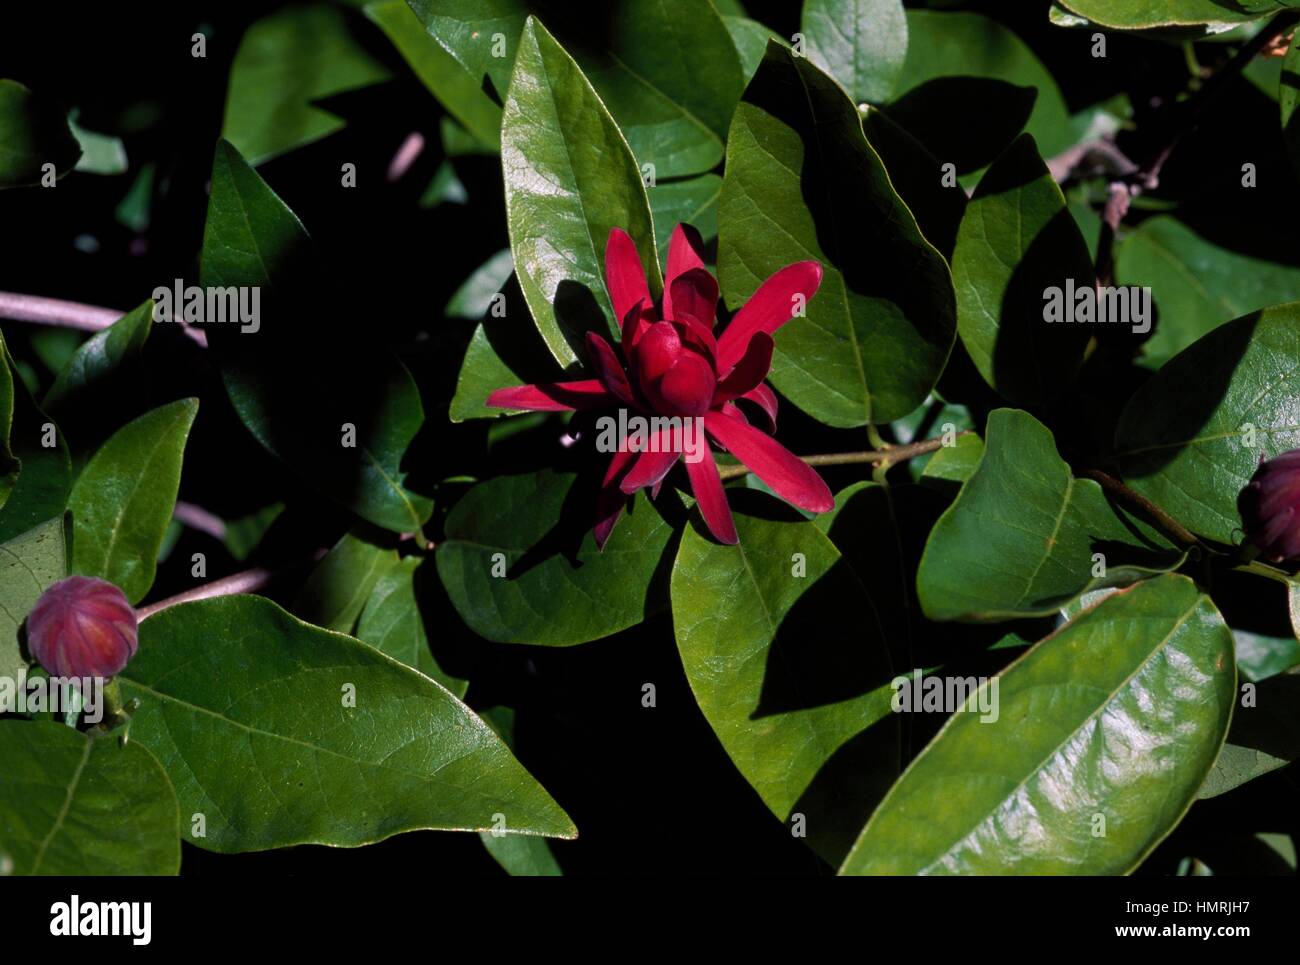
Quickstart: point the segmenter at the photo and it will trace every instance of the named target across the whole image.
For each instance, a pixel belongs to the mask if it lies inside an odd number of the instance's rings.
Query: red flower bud
[[[52,677],[112,677],[125,667],[137,650],[137,623],[135,611],[119,588],[104,580],[82,576],[73,576],[49,586],[27,616],[27,642],[31,654]]]
[[[1259,549],[1262,557],[1274,563],[1300,558],[1300,450],[1293,450],[1260,463],[1250,483],[1240,493],[1239,504],[1247,540]]]

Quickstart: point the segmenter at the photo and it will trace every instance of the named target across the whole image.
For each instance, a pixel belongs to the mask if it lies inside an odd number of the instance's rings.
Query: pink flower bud
[[[30,653],[49,674],[62,677],[112,677],[125,667],[137,650],[137,623],[135,611],[119,588],[104,580],[82,576],[72,576],[50,586],[41,596],[27,617],[27,640]]]
[[[1259,549],[1263,559],[1274,562],[1300,558],[1300,450],[1293,450],[1261,462],[1250,483],[1240,492],[1239,505],[1247,540]]]

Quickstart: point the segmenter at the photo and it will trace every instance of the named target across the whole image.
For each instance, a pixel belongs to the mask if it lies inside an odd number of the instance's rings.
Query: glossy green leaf
[[[108,328],[93,335],[83,343],[60,372],[42,401],[47,410],[56,413],[62,407],[85,403],[106,381],[138,360],[148,335],[155,303],[151,299],[125,315]]]
[[[1052,156],[1075,143],[1075,135],[1065,100],[1055,79],[1029,46],[1013,30],[990,18],[967,12],[912,9],[907,11],[908,37],[907,57],[895,87],[896,99],[940,77],[974,77],[991,79],[1038,92],[1026,126],[1045,156]],[[969,126],[969,115],[951,109],[943,115],[958,128]],[[944,111],[944,105],[935,102],[936,111]],[[954,160],[939,156],[940,161]]]
[[[985,451],[979,466],[931,532],[918,572],[917,587],[924,612],[930,619],[987,622],[1051,614],[1077,596],[1100,587],[1121,585],[1175,567],[1181,558],[1158,532],[1109,501],[1100,486],[1092,480],[1075,478],[1058,453],[1051,433],[1027,412],[1000,408],[989,415]]]
[[[440,685],[355,639],[302,623],[266,599],[249,596],[231,596],[172,606],[141,622],[139,652],[119,680],[125,698],[141,701],[131,721],[131,740],[152,750],[172,779],[184,815],[204,814],[207,835],[191,842],[210,851],[239,852],[311,843],[356,847],[415,829],[480,830],[491,828],[498,813],[511,833],[572,837],[577,833],[568,817],[482,721]]]
[[[956,436],[953,446],[942,448],[933,454],[922,472],[922,478],[928,480],[961,483],[966,482],[975,472],[983,459],[984,447],[982,439],[974,433]]]
[[[437,571],[460,617],[479,635],[498,642],[562,646],[598,639],[639,623],[666,605],[664,589],[655,580],[674,529],[656,506],[640,494],[613,532],[602,553],[597,550],[590,532],[595,512],[595,490],[575,483],[573,475],[544,471],[534,474],[498,477],[477,485],[454,506],[445,523],[446,539],[436,547]]]
[[[824,276],[818,293],[807,303],[805,317],[794,319],[778,332],[770,381],[796,406],[828,425],[848,427],[889,421],[910,412],[925,399],[940,374],[954,340],[953,299],[950,274],[942,257],[922,236],[911,213],[894,191],[882,162],[864,136],[855,106],[832,80],[807,61],[773,42],[736,112],[730,139],[719,213],[719,274],[726,305],[735,310],[771,275],[790,263],[812,258],[823,264]]]
[[[157,408],[122,427],[97,451],[75,482],[69,502],[74,524],[74,554],[71,572],[103,578],[117,585],[132,603],[138,603],[152,587],[158,553],[175,506],[186,442],[198,408],[198,399],[185,399]]]
[[[57,177],[61,177],[73,169],[81,154],[81,148],[71,131],[65,114],[54,105],[42,99],[20,83],[7,79],[0,79],[0,189],[38,184],[44,176],[44,164],[54,164]]]
[[[1116,254],[1116,278],[1120,284],[1150,286],[1159,317],[1150,338],[1143,345],[1143,363],[1157,367],[1224,322],[1272,305],[1300,298],[1300,267],[1243,255],[1209,242],[1171,216],[1161,215],[1145,220],[1119,245]]]
[[[996,678],[996,721],[966,709],[956,713],[901,777],[869,821],[840,871],[849,874],[1124,874],[1136,867],[1182,818],[1212,766],[1229,727],[1235,688],[1231,635],[1212,602],[1186,577],[1170,575],[1151,580],[1108,598],[1029,650]]]
[[[432,37],[457,60],[478,83],[487,79],[509,107],[508,88],[512,69],[518,71],[519,53],[530,51],[526,22],[530,14],[540,18],[577,63],[625,135],[638,164],[653,164],[659,179],[707,172],[721,160],[728,123],[743,84],[740,62],[725,24],[712,5],[694,0],[626,0],[603,7],[599,16],[562,4],[516,0],[408,0]]]
[[[176,796],[158,760],[135,741],[122,746],[116,735],[91,738],[58,723],[6,721],[0,724],[0,770],[6,775],[0,783],[0,861],[19,875],[175,875],[180,867],[179,814]]]
[[[806,56],[838,82],[857,104],[878,104],[887,100],[902,69],[907,50],[907,21],[901,0],[803,0],[801,27],[807,45]]]
[[[1218,796],[1256,778],[1285,766],[1300,757],[1300,677],[1285,674],[1260,682],[1248,696],[1243,694],[1236,708],[1226,742],[1213,768],[1200,789],[1198,797],[1207,798]]]
[[[647,189],[661,265],[666,264],[668,243],[673,230],[678,223],[690,224],[697,229],[706,245],[715,240],[718,234],[718,218],[717,207],[723,180],[716,174],[709,173],[695,177],[671,182],[655,184]]]
[[[732,491],[739,546],[718,545],[694,523],[685,529],[671,579],[674,629],[685,672],[703,714],[743,776],[782,822],[804,814],[808,841],[827,861],[839,862],[872,807],[896,775],[899,762],[898,725],[890,710],[892,666],[870,598],[832,543],[815,526],[791,516],[772,517],[779,504],[763,494]]]
[[[1063,7],[1097,24],[1120,29],[1143,29],[1159,27],[1193,26],[1244,22],[1269,16],[1294,4],[1273,0],[1134,0],[1058,0]]]
[[[64,520],[61,516],[50,520],[0,545],[0,677],[17,679],[27,665],[19,641],[19,630],[24,620],[44,590],[67,575],[66,540]]]
[[[495,861],[512,876],[562,876],[562,872],[551,850],[550,842],[543,837],[511,835],[498,832],[480,832],[480,839]],[[498,706],[485,712],[483,718],[512,750],[514,749],[514,729],[515,713],[512,708]]]
[[[1115,443],[1125,481],[1197,534],[1229,544],[1241,540],[1241,522],[1237,508],[1238,495],[1256,470],[1261,454],[1272,456],[1300,446],[1300,397],[1291,378],[1300,367],[1300,302],[1265,309],[1218,327],[1173,358],[1130,399],[1119,421]]]
[[[293,614],[306,622],[344,633],[351,633],[377,582],[398,565],[397,550],[378,545],[358,533],[351,532],[344,535],[316,566],[300,590],[292,607]]]
[[[1093,326],[1073,322],[1075,303],[1066,301],[1071,291],[1090,289],[1095,279],[1087,246],[1065,204],[1065,198],[1039,155],[1032,137],[1023,136],[985,172],[960,224],[952,266],[957,305],[958,332],[981,377],[1004,398],[1023,404],[1041,403],[1067,388],[1080,364]],[[1048,322],[1045,315],[1047,289],[1058,289],[1065,321]]]
[[[445,309],[447,315],[453,317],[479,319],[490,310],[494,298],[502,289],[513,273],[513,256],[508,248],[496,253],[477,269],[470,276],[453,294]]]
[[[419,557],[407,557],[383,573],[377,580],[361,614],[356,636],[362,641],[430,677],[459,697],[463,697],[468,687],[467,679],[452,676],[441,667],[430,648],[430,642],[417,592],[417,580],[437,577],[433,566],[423,567]],[[435,626],[435,635],[443,628]]]
[[[1300,665],[1300,643],[1295,636],[1274,637],[1233,629],[1238,669],[1244,680],[1257,682],[1287,671]]]
[[[627,143],[576,63],[537,20],[530,19],[523,34],[503,118],[502,146],[508,226],[517,274],[536,325],[552,354],[563,367],[585,357],[584,332],[592,330],[611,336],[620,330],[604,284],[604,250],[611,228],[621,227],[636,241],[654,293],[662,287],[645,184]]]
[[[11,456],[19,462],[18,475],[0,509],[0,540],[9,540],[62,513],[67,505],[72,483],[71,459],[68,446],[61,431],[36,403],[19,373],[6,345],[0,339],[0,353],[8,373],[7,382],[0,378],[0,385],[8,385],[12,391],[13,415],[9,436]],[[12,459],[1,464],[7,475],[13,472]]]
[[[251,164],[259,164],[275,156],[320,139],[345,126],[341,118],[320,106],[320,101],[388,79],[388,71],[353,37],[346,14],[331,4],[289,5],[251,24],[243,37],[231,67],[222,134]]]
[[[408,370],[387,352],[371,348],[359,339],[302,338],[302,289],[308,238],[300,222],[231,145],[223,141],[217,148],[203,246],[201,280],[204,287],[260,287],[262,303],[257,331],[209,329],[228,394],[244,425],[264,447],[298,471],[307,481],[369,522],[396,532],[416,532],[432,511],[431,499],[406,489],[403,458],[425,419],[419,392]],[[286,369],[312,371],[311,391],[282,375]],[[355,430],[354,446],[345,445],[346,425]]]
[[[453,116],[481,142],[495,147],[499,142],[501,109],[466,69],[431,37],[405,0],[384,0],[364,5],[364,11],[384,32],[420,80]]]

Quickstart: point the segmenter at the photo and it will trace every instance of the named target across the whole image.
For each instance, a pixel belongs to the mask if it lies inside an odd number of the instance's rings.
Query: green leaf
[[[1069,466],[1059,457],[1051,432],[1026,412],[1000,408],[989,415],[984,458],[931,533],[918,571],[917,586],[923,609],[929,619],[986,622],[1051,614],[1078,596],[1101,587],[1122,585],[1177,566],[1181,558],[1158,532],[1109,501],[1096,481],[1073,478]]]
[[[11,437],[15,413],[16,395],[14,374],[7,361],[7,351],[4,347],[3,335],[0,335],[0,351],[6,357],[0,360],[0,509],[4,506],[16,483],[21,465],[11,446]]]
[[[735,547],[717,544],[694,525],[686,527],[672,572],[671,588],[674,628],[686,675],[702,712],[738,769],[780,821],[804,814],[809,843],[831,863],[839,862],[872,807],[896,775],[899,762],[899,727],[890,710],[892,666],[872,605],[862,585],[831,542],[811,523],[771,518],[776,502],[767,496],[733,490],[733,509],[740,541]]]
[[[123,745],[113,736],[91,738],[59,723],[6,721],[0,724],[0,768],[6,777],[0,784],[0,863],[9,858],[14,873],[22,875],[175,875],[180,869],[179,814],[177,799],[159,762],[136,741]]]
[[[92,458],[74,484],[69,502],[74,524],[74,551],[72,572],[105,579],[117,585],[132,603],[138,603],[152,587],[159,550],[175,506],[186,442],[198,408],[198,399],[183,399],[158,408],[130,422],[108,439]]]
[[[1119,245],[1116,254],[1116,276],[1121,284],[1149,286],[1160,315],[1150,338],[1143,344],[1143,363],[1157,367],[1227,320],[1288,300],[1300,293],[1300,267],[1243,255],[1209,242],[1172,217],[1163,215],[1146,220]]]
[[[492,828],[494,814],[504,815],[508,832],[573,838],[577,833],[568,817],[480,719],[437,683],[352,638],[302,623],[265,598],[231,596],[176,605],[141,622],[139,652],[119,680],[125,698],[141,701],[131,721],[131,739],[153,751],[174,783],[183,814],[205,814],[207,835],[192,843],[219,852],[251,851],[308,843],[355,847],[415,829],[480,830]]]
[[[942,164],[923,145],[882,111],[872,109],[862,117],[864,135],[883,162],[894,188],[902,200],[913,213],[923,236],[950,262],[958,231],[967,205],[967,195],[958,187],[944,187]]]
[[[808,45],[806,55],[820,68],[835,79],[857,104],[878,104],[888,100],[903,66],[907,50],[907,21],[901,0],[803,0],[801,27]]]
[[[98,175],[116,175],[124,173],[129,169],[129,161],[122,141],[118,138],[83,128],[74,119],[69,118],[69,128],[78,142],[82,153],[75,170]]]
[[[721,193],[722,180],[718,175],[710,173],[683,180],[656,184],[647,189],[661,264],[666,264],[668,242],[677,223],[689,224],[697,228],[706,245],[718,236],[717,204]]]
[[[1226,23],[1238,23],[1262,18],[1293,5],[1279,0],[1232,0],[1226,3],[1221,0],[1117,0],[1058,0],[1065,8],[1097,24],[1120,29],[1140,29]]]
[[[364,5],[364,11],[384,32],[420,80],[453,116],[480,141],[495,148],[499,143],[501,110],[463,66],[429,36],[421,22],[404,0],[384,0]]]
[[[1055,79],[1029,46],[1004,24],[974,13],[913,9],[907,11],[908,37],[907,57],[895,87],[896,99],[920,86],[941,77],[971,77],[986,78],[1038,91],[1026,127],[1045,156],[1053,156],[1074,143],[1075,136],[1066,102]],[[969,116],[935,102],[935,109],[943,112],[943,117],[957,128],[969,127]],[[939,161],[954,161],[940,155]]]
[[[436,579],[433,566],[424,569],[419,558],[407,557],[383,574],[376,582],[361,614],[356,635],[360,640],[430,677],[459,697],[463,697],[468,687],[469,680],[453,676],[441,667],[431,650],[417,591],[417,582],[431,575]]]
[[[222,137],[231,142],[249,162],[256,165],[278,155],[323,138],[344,126],[342,119],[317,105],[333,96],[387,80],[389,73],[351,34],[346,14],[331,4],[290,5],[254,22],[243,36],[231,67]]]
[[[954,341],[953,299],[950,274],[942,256],[923,238],[909,210],[894,191],[881,160],[865,139],[856,109],[837,84],[806,60],[773,42],[737,110],[730,139],[719,213],[719,274],[726,305],[735,310],[773,273],[792,262],[813,258],[824,266],[821,288],[808,303],[805,317],[794,319],[777,333],[771,381],[793,404],[826,424],[845,427],[890,421],[911,411],[924,400],[939,376]]]
[[[653,164],[659,179],[696,174],[713,169],[721,159],[728,123],[743,84],[740,62],[725,24],[712,5],[694,0],[626,0],[603,8],[599,17],[557,4],[507,0],[408,0],[434,40],[460,62],[477,83],[487,78],[499,93],[505,92],[522,53],[534,46],[525,25],[530,15],[542,14],[547,25],[587,78],[627,139],[638,164]],[[498,35],[502,36],[505,56],[499,56]],[[585,142],[592,152],[604,141]]]
[[[53,413],[61,407],[84,403],[105,382],[138,360],[148,335],[155,302],[149,300],[125,315],[108,328],[93,335],[82,344],[60,372],[44,398],[44,406]]]
[[[746,17],[729,15],[724,13],[722,19],[732,39],[741,63],[742,72],[746,85],[759,67],[764,57],[768,41],[775,40],[780,43],[788,43],[764,24]]]
[[[961,222],[952,267],[956,292],[958,332],[974,364],[988,385],[1009,400],[1023,404],[1039,403],[1057,395],[1072,382],[1091,334],[1091,326],[1074,323],[1074,304],[1067,292],[1092,287],[1094,276],[1088,248],[1032,138],[1026,134],[985,172]],[[1059,289],[1064,318],[1052,324],[1045,319],[1045,291]]]
[[[242,287],[261,289],[261,313],[257,331],[219,331],[223,326],[210,326],[210,338],[230,400],[245,426],[265,448],[288,464],[319,490],[373,524],[397,532],[415,532],[432,512],[432,501],[405,488],[404,455],[425,420],[419,392],[408,370],[388,352],[370,348],[359,340],[302,336],[303,298],[322,298],[329,286],[309,283],[304,263],[308,237],[300,222],[230,144],[222,141],[216,151],[202,256],[201,281],[205,288]],[[285,371],[311,371],[310,385],[284,377]],[[354,446],[344,445],[346,425],[355,428]]]
[[[1231,635],[1212,602],[1187,578],[1169,574],[1113,595],[1040,642],[996,678],[996,721],[972,711],[958,711],[904,773],[867,824],[840,872],[847,874],[1125,874],[1137,866],[1183,817],[1212,765],[1227,732],[1235,694]],[[1098,817],[1105,821],[1105,835],[1096,834]]]
[[[552,852],[549,841],[544,838],[523,836],[489,832],[480,832],[480,839],[495,861],[512,876],[562,876],[562,871]],[[491,726],[513,751],[515,746],[514,731],[515,711],[511,708],[500,706],[492,708],[484,713],[484,720]]]
[[[500,292],[513,273],[513,256],[508,248],[496,253],[477,269],[469,277],[453,294],[444,310],[449,317],[480,319],[490,310],[494,297]]]
[[[1295,636],[1274,637],[1233,629],[1238,669],[1244,681],[1258,682],[1285,672],[1300,665],[1300,643]]]
[[[930,459],[922,472],[922,479],[946,482],[964,483],[974,474],[982,460],[984,453],[984,445],[982,439],[974,433],[957,436],[953,446],[941,448]]]
[[[67,504],[72,484],[71,458],[67,444],[58,428],[33,400],[6,348],[1,345],[14,393],[14,418],[10,441],[13,453],[20,463],[18,477],[0,511],[0,540],[8,540],[55,516],[62,514]]]
[[[45,589],[65,576],[67,572],[65,520],[60,516],[39,525],[33,529],[0,545],[0,677],[18,679],[27,666],[19,641],[19,631],[22,623]]]
[[[1228,737],[1214,766],[1199,791],[1198,798],[1215,797],[1258,777],[1285,766],[1300,756],[1300,677],[1283,674],[1258,683],[1248,705],[1244,696],[1235,711]]]
[[[69,127],[65,114],[55,106],[43,100],[20,83],[7,79],[0,79],[0,189],[39,184],[43,175],[43,165],[54,164],[57,177],[61,177],[73,169],[81,155],[81,148]]]
[[[1300,42],[1293,34],[1285,57],[1283,61],[1277,90],[1283,139],[1293,170],[1300,173],[1300,118],[1295,111],[1300,104]],[[1254,60],[1259,63],[1260,58]]]
[[[1125,481],[1195,533],[1227,544],[1239,540],[1242,528],[1236,505],[1240,491],[1250,480],[1262,454],[1271,456],[1300,446],[1300,400],[1293,379],[1300,366],[1300,302],[1256,312],[1218,327],[1173,358],[1133,395],[1122,413],[1116,433],[1115,445]]]
[[[662,287],[645,184],[627,143],[576,63],[538,22],[530,18],[523,34],[503,118],[502,146],[508,226],[516,271],[535,323],[553,356],[565,368],[585,356],[584,333],[590,330],[616,335],[620,328],[604,285],[604,250],[611,228],[622,227],[637,243],[653,294]]]
[[[396,550],[377,545],[358,533],[351,532],[344,535],[314,569],[300,590],[291,609],[295,615],[306,622],[344,633],[351,633],[377,582],[399,564]]]
[[[639,623],[665,606],[663,588],[653,585],[674,530],[657,506],[640,494],[616,528],[602,552],[597,550],[590,531],[595,511],[595,493],[589,487],[575,485],[575,476],[545,471],[534,474],[500,477],[478,484],[457,503],[445,521],[446,539],[437,546],[437,571],[460,617],[478,634],[496,642],[564,646],[598,639]]]

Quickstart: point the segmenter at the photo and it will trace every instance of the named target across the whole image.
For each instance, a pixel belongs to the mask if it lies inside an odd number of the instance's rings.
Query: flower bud
[[[1275,563],[1300,557],[1300,450],[1293,450],[1260,463],[1250,483],[1241,492],[1238,505],[1242,517],[1247,540],[1257,548],[1264,559]]]
[[[119,588],[104,580],[82,576],[72,576],[50,586],[41,596],[27,617],[27,640],[30,653],[50,675],[64,677],[112,677],[125,667],[137,650],[137,623],[135,611]]]

